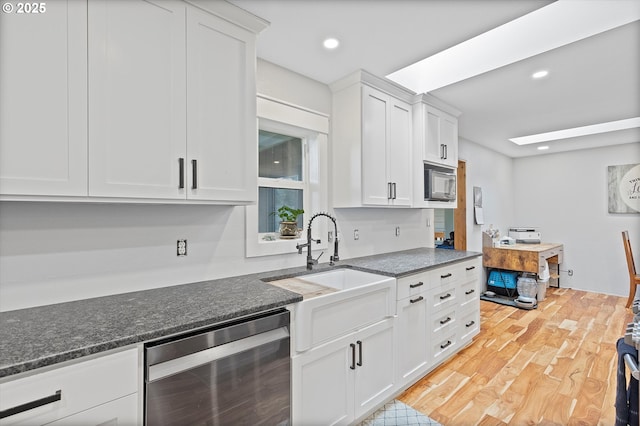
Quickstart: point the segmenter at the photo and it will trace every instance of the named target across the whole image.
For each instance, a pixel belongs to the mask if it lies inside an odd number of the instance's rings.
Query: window
[[[258,101],[259,132],[258,139],[259,154],[258,169],[258,205],[246,207],[246,256],[251,257],[296,252],[295,245],[301,240],[306,240],[306,234],[302,234],[300,239],[279,239],[279,218],[275,212],[280,206],[285,205],[294,208],[304,209],[305,213],[298,217],[298,227],[302,229],[306,227],[308,219],[312,213],[327,210],[327,144],[328,118],[323,115],[259,96]],[[314,223],[314,238],[321,239],[322,243],[314,246],[314,250],[327,248],[327,227],[324,222]]]
[[[261,234],[278,232],[280,219],[275,213],[281,206],[286,205],[295,209],[304,209],[304,193],[306,185],[306,180],[304,174],[305,151],[304,147],[305,141],[301,138],[260,129],[259,134],[259,190],[258,194],[259,222],[258,232]],[[301,215],[298,219],[298,228],[302,228],[305,216]]]

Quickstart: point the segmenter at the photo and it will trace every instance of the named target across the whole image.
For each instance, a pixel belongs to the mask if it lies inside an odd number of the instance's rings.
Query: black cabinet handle
[[[425,299],[424,298],[423,296],[419,296],[418,298],[410,300],[410,302],[411,304],[416,303]]]
[[[62,394],[61,390],[57,390],[55,394],[36,400],[0,411],[0,419],[1,419],[21,413],[61,400],[62,398]]]
[[[444,300],[452,296],[452,294],[450,293],[445,294],[447,295],[441,296],[440,295],[440,300]]]
[[[392,183],[390,182],[388,182],[388,199],[392,199]]]
[[[184,189],[185,182],[184,177],[185,177],[184,166],[184,158],[179,158],[179,189]]]
[[[441,320],[440,319],[440,324],[443,325],[451,321],[453,319],[450,317],[445,318],[447,319]]]
[[[470,266],[472,267],[467,267],[466,270],[469,271],[475,269],[475,266]]]
[[[472,289],[467,291],[466,290],[465,295],[469,295],[474,293],[475,291],[476,290]]]
[[[475,324],[475,320],[474,322],[473,320],[469,322],[464,325],[467,327],[467,328],[473,326]]]
[[[191,160],[192,164],[192,189],[197,189],[198,186],[197,181],[197,162],[196,158]]]
[[[441,279],[443,279],[451,277],[452,275],[451,273],[447,273],[449,274],[441,275]]]
[[[362,343],[361,341],[357,341],[358,348],[359,354],[359,359],[357,363],[358,366],[362,366],[363,365],[362,360]]]
[[[449,340],[445,343],[446,344],[440,345],[441,349],[444,349],[452,344],[453,343]]]
[[[397,194],[396,183],[394,182],[392,187],[393,189],[393,199],[395,200],[397,198]]]
[[[350,346],[352,354],[352,361],[350,367],[350,369],[355,370],[356,366],[356,357],[355,344],[351,343]]]
[[[410,283],[410,288],[416,288],[421,286],[425,284],[422,282],[417,282],[419,283],[411,284]]]
[[[444,147],[444,159],[448,159],[448,145],[445,144]]]

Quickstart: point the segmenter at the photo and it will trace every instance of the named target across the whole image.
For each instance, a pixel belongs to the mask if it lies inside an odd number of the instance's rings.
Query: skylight
[[[397,71],[385,77],[418,93],[425,93],[536,55],[623,25],[640,19],[640,9],[634,0],[599,0],[581,1],[559,0],[537,10]]]
[[[640,117],[633,118],[585,126],[549,132],[527,136],[511,138],[509,140],[519,145],[524,145],[563,139],[581,136],[603,133],[640,127]]]

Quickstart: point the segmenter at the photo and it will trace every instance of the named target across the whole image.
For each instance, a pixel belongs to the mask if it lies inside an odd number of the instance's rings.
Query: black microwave
[[[438,201],[451,202],[456,201],[456,190],[457,186],[456,177],[456,171],[452,169],[443,168],[425,164],[424,169],[424,198],[428,201]]]

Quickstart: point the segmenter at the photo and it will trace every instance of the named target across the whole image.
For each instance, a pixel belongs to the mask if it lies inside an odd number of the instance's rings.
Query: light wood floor
[[[615,343],[624,333],[627,324],[633,317],[631,310],[625,309],[626,298],[617,297],[574,290],[549,288],[545,299],[536,310],[522,310],[481,300],[481,331],[472,344],[403,393],[398,399],[446,426],[467,425],[613,425],[615,417],[614,401],[615,397],[617,359]]]

